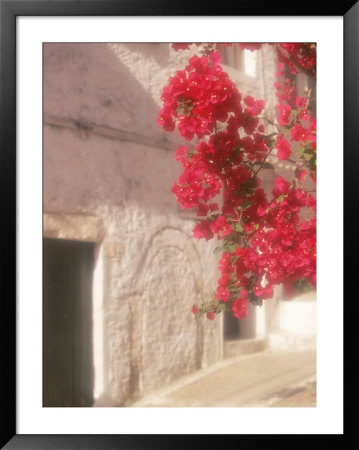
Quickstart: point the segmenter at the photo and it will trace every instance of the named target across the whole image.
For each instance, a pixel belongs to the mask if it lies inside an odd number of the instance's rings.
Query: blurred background
[[[251,306],[248,317],[239,321],[224,313],[213,321],[195,321],[190,308],[211,297],[217,285],[219,255],[212,254],[217,242],[198,241],[191,236],[196,217],[193,212],[182,210],[170,190],[182,169],[174,157],[175,149],[185,141],[175,133],[166,133],[156,122],[161,103],[160,94],[169,77],[185,64],[191,50],[174,52],[167,43],[48,43],[43,46],[43,400],[43,406],[89,407],[98,406],[316,406],[316,297],[313,291],[304,292],[291,300],[284,299],[281,287],[277,287],[274,299],[265,301],[262,307]],[[274,48],[267,46],[256,52],[225,46],[220,49],[225,69],[242,94],[265,100],[267,110],[274,118],[276,101],[274,85],[277,61]],[[265,170],[262,179],[263,188],[270,194],[276,174],[294,179],[295,163],[271,158],[276,170]],[[298,89],[313,88],[305,75],[298,74]]]

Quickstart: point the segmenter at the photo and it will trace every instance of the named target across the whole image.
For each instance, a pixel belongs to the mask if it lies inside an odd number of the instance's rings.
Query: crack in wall
[[[173,151],[175,147],[173,143],[164,139],[160,140],[154,139],[148,136],[139,135],[139,134],[115,128],[96,124],[92,122],[83,119],[79,120],[66,118],[57,117],[44,113],[43,123],[46,125],[73,130],[73,131],[85,133],[86,137],[89,133],[114,140],[125,141],[139,144],[153,148],[156,148],[168,151]]]

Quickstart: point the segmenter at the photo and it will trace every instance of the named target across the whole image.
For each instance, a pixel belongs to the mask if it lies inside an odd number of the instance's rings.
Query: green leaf
[[[233,242],[229,241],[227,241],[223,246],[223,248],[225,251],[234,252],[236,248],[236,246]]]
[[[233,293],[237,293],[242,289],[239,287],[235,287],[235,286],[233,287],[229,287],[227,288],[229,292]]]
[[[196,314],[195,315],[195,320],[199,320],[202,316],[203,315],[203,311],[202,310],[198,310]]]
[[[303,154],[304,159],[309,162],[313,157],[313,155],[309,153],[306,150]]]
[[[242,205],[236,207],[238,211],[239,210],[244,210],[251,206],[252,206],[252,202],[251,202],[247,200],[245,200]]]
[[[219,313],[221,313],[226,307],[225,303],[220,303],[217,308],[216,312]]]
[[[244,232],[243,231],[243,228],[241,224],[239,223],[234,223],[236,224],[232,225],[232,228],[236,231],[240,233]]]

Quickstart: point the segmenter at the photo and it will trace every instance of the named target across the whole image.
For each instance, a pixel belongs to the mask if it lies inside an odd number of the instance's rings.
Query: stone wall
[[[173,134],[166,135],[156,123],[159,106],[159,94],[171,71],[176,69],[178,61],[171,59],[168,45],[148,44],[44,44],[44,234],[48,237],[96,242],[96,263],[94,277],[94,305],[93,312],[95,388],[95,405],[116,406],[216,361],[222,357],[222,325],[220,320],[203,325],[194,321],[190,310],[193,303],[200,302],[211,294],[216,285],[217,263],[210,246],[192,239],[193,220],[181,214],[170,189],[181,168],[173,156],[179,138]]]

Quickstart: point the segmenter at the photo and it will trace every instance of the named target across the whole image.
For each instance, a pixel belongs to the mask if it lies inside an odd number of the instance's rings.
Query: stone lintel
[[[56,213],[51,212],[47,213],[44,213],[43,220],[43,233],[44,237],[62,239],[90,242],[101,242],[105,236],[105,230],[102,219],[95,216],[82,214]]]

